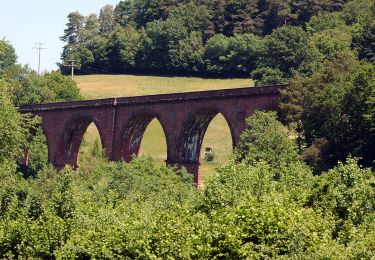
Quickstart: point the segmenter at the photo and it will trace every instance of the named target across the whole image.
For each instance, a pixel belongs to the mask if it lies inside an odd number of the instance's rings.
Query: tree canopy
[[[257,68],[267,68],[278,69],[283,73],[282,77],[289,77],[296,71],[310,75],[322,59],[329,58],[337,51],[345,49],[356,49],[360,59],[372,59],[372,38],[373,16],[372,0],[332,1],[293,1],[253,0],[249,1],[237,0],[217,0],[213,1],[199,0],[161,0],[155,1],[127,0],[119,2],[116,6],[106,5],[100,10],[99,15],[91,14],[86,17],[76,12],[69,13],[67,26],[61,38],[65,43],[62,55],[61,71],[67,71],[63,66],[65,61],[74,59],[81,66],[76,72],[85,74],[96,73],[114,73],[137,72],[176,73],[192,75],[230,76],[247,76]]]
[[[3,40],[0,40],[0,74],[2,73],[9,68],[16,64],[17,58],[15,51],[15,50],[12,45],[8,43],[5,39],[1,39]]]

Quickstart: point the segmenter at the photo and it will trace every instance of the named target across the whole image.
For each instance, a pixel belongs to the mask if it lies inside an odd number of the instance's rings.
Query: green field
[[[249,79],[208,79],[189,77],[169,77],[147,76],[123,75],[91,75],[89,76],[76,76],[75,79],[79,87],[84,98],[89,99],[114,97],[148,95],[155,94],[197,91],[253,86],[253,82]],[[204,152],[201,152],[201,159],[202,165],[201,169],[203,176],[207,176],[212,170],[225,162],[232,152],[232,142],[229,128],[223,116],[220,114],[213,119],[208,128],[203,142],[202,149],[209,147],[213,148],[215,158],[213,162],[208,163],[203,160]],[[160,124],[155,118],[147,128],[142,140],[140,154],[150,156],[158,163],[163,163],[166,159],[167,150],[165,137]],[[91,150],[95,139],[99,138],[98,131],[92,123],[86,132],[81,149],[80,157],[84,158],[87,153]]]

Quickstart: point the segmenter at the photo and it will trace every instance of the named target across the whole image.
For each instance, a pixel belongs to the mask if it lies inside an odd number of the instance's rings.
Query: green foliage
[[[12,45],[8,43],[5,39],[1,39],[3,40],[0,40],[0,76],[4,71],[13,66],[14,66],[17,60],[17,56],[16,55],[15,50]]]
[[[206,31],[210,25],[210,11],[207,6],[197,4],[192,1],[184,5],[181,5],[176,8],[172,9],[169,15],[170,19],[178,19],[182,20],[184,26],[187,30],[189,34],[195,31],[203,33],[204,36]]]
[[[180,40],[174,48],[170,50],[169,54],[171,62],[171,66],[172,66],[174,70],[183,72],[187,73],[196,72],[202,71],[204,66],[203,57],[204,49],[202,41],[201,34],[196,32],[191,32],[188,38]]]
[[[26,71],[26,72],[19,80],[15,82],[14,93],[13,99],[16,105],[29,104],[42,103],[58,101],[71,101],[76,100],[81,98],[77,84],[73,80],[68,77],[63,75],[59,72],[55,71],[48,73],[43,76],[39,76],[34,73],[36,72],[30,72]]]
[[[260,66],[265,67],[269,67],[278,69],[282,72],[284,77],[290,77],[293,71],[298,71],[306,74],[310,74],[314,71],[316,64],[318,58],[312,47],[308,43],[308,34],[300,27],[284,26],[274,30],[272,34],[265,37],[264,40],[263,54],[260,61]]]
[[[211,162],[215,160],[215,153],[213,152],[209,152],[211,153],[206,153],[205,156],[204,160],[207,162]]]
[[[135,28],[129,25],[125,27],[116,27],[112,33],[109,40],[109,61],[111,65],[115,71],[123,71],[127,69],[134,69],[136,65],[136,61],[137,55],[142,46],[142,32],[138,32]]]
[[[111,5],[106,5],[102,8],[101,8],[99,16],[99,30],[102,35],[109,35],[113,29],[114,25],[114,13],[113,6]]]
[[[258,86],[281,84],[282,84],[286,82],[286,78],[283,78],[282,72],[278,69],[271,68],[267,67],[268,68],[259,68],[254,70],[251,74],[251,78],[255,81],[255,85]]]
[[[311,17],[311,18],[306,24],[306,30],[310,33],[312,34],[320,32],[325,30],[334,29],[340,27],[344,27],[345,25],[345,21],[340,17],[340,13],[334,12],[336,13],[330,13],[326,12],[328,13],[321,13],[316,16]]]
[[[79,42],[80,40],[81,32],[82,28],[83,30],[84,16],[77,12],[73,12],[68,15],[68,23],[66,24],[67,28],[64,30],[64,34],[60,39],[68,43],[69,44],[74,44]]]
[[[33,118],[31,115],[21,114],[17,111],[17,108],[13,106],[10,98],[9,89],[7,85],[4,81],[0,80],[0,164],[13,161],[15,157],[16,159],[22,156],[25,151],[29,146],[29,140],[31,137],[30,129],[35,128],[38,122],[38,118]]]
[[[39,119],[30,115],[20,114],[15,106],[26,104],[61,101],[71,101],[80,99],[79,89],[74,81],[58,72],[54,71],[40,76],[26,66],[12,65],[0,73],[0,104],[1,108],[0,117],[0,135],[1,139],[0,144],[0,170],[3,166],[5,172],[14,167],[15,160],[25,156],[27,151],[31,151],[29,154],[29,167],[20,166],[25,176],[35,175],[37,172],[46,167],[48,158],[46,140],[41,129],[37,127],[39,123]]]
[[[353,43],[354,47],[358,52],[360,60],[361,59],[365,59],[371,62],[375,62],[375,43],[374,45],[375,39],[375,21],[371,21],[373,22],[368,22],[364,27],[362,33],[355,38]]]
[[[6,257],[63,258],[251,258],[322,258],[373,257],[375,194],[373,188],[375,184],[375,176],[372,170],[359,167],[353,159],[318,177],[313,177],[311,169],[296,159],[285,165],[282,157],[278,168],[264,160],[238,163],[234,161],[219,170],[218,174],[209,179],[200,191],[195,188],[190,174],[182,171],[178,176],[171,168],[156,166],[149,158],[138,158],[129,163],[101,162],[91,168],[81,169],[78,173],[67,167],[58,173],[47,166],[34,178],[24,179],[13,172],[1,171],[0,196],[0,254]],[[251,120],[257,122],[257,129],[265,129],[275,127],[282,131],[273,114],[259,113]],[[265,130],[257,134],[258,140],[269,136]],[[258,146],[266,152],[268,147]]]
[[[332,235],[342,243],[346,244],[350,242],[352,234],[356,232],[355,228],[365,222],[367,216],[374,213],[375,209],[375,190],[374,192],[375,177],[374,172],[369,169],[362,168],[357,165],[358,161],[354,159],[349,158],[346,164],[341,163],[335,168],[324,174],[318,179],[314,186],[313,191],[308,204],[328,218],[332,218],[335,225]]]
[[[319,51],[321,55],[323,60],[326,59],[331,60],[335,57],[336,53],[343,52],[351,50],[352,41],[352,37],[351,28],[345,24],[339,13],[324,13],[317,16],[312,17],[310,21],[307,24],[307,31],[312,34],[308,42],[313,46]]]
[[[225,72],[225,68],[228,60],[227,56],[229,52],[229,38],[221,34],[218,34],[209,39],[207,42],[204,55],[206,62],[207,66],[207,70],[213,72],[217,73],[221,73]]]
[[[177,47],[180,40],[182,40],[186,38],[188,34],[187,30],[184,26],[182,19],[176,18],[170,18],[164,21],[162,20],[158,20],[148,23],[146,29],[146,33],[147,37],[144,43],[144,47],[140,54],[141,58],[140,65],[143,68],[148,68],[156,70],[165,69],[171,64],[169,54],[169,52]]]
[[[323,68],[309,77],[297,75],[290,81],[291,85],[287,90],[282,92],[282,99],[283,119],[297,129],[300,142],[300,150],[304,152],[304,158],[313,165],[317,173],[334,166],[338,160],[344,161],[349,154],[362,158],[360,162],[367,166],[373,166],[373,154],[370,147],[374,147],[373,118],[373,97],[374,93],[373,64],[359,63],[350,50],[336,53],[331,61],[326,61]]]
[[[337,78],[333,82],[326,84],[322,90],[315,93],[311,93],[309,98],[305,105],[304,111],[303,121],[306,139],[309,145],[319,138],[325,138],[328,142],[327,152],[324,154],[326,166],[330,167],[335,164],[338,160],[343,160],[350,154],[362,158],[361,162],[368,166],[372,165],[375,158],[372,151],[375,143],[374,132],[371,125],[368,120],[374,108],[371,102],[373,98],[375,85],[374,70],[374,65],[370,64],[359,64],[350,69],[347,74]],[[320,84],[313,80],[310,84]]]
[[[329,29],[323,30],[314,34],[310,39],[310,43],[317,48],[317,49],[322,55],[326,59],[332,60],[336,53],[340,52],[349,51],[352,43],[352,37],[349,31],[349,27],[344,26],[340,28]]]
[[[47,166],[48,162],[48,150],[46,138],[43,133],[41,128],[40,127],[36,129],[36,132],[31,142],[29,150],[29,162],[28,166],[33,173],[37,173],[44,169]]]
[[[258,67],[269,67],[278,69],[283,73],[283,77],[290,77],[295,70],[309,75],[316,67],[320,59],[318,48],[326,55],[331,55],[331,51],[347,46],[347,35],[353,33],[361,35],[364,19],[372,16],[365,9],[371,0],[354,0],[362,3],[356,12],[350,13],[345,1],[296,1],[286,0],[282,1],[258,0],[245,1],[235,0],[196,1],[166,0],[151,1],[141,0],[127,0],[118,2],[114,9],[110,4],[101,8],[99,18],[94,14],[85,17],[76,12],[69,13],[67,26],[61,39],[66,43],[61,60],[76,59],[81,66],[76,73],[113,73],[139,71],[171,72],[185,74],[205,74],[225,76],[233,75],[245,76]],[[100,41],[99,56],[97,54],[98,49],[91,43],[97,35],[105,39]],[[346,26],[347,23],[350,27],[343,36],[333,30]],[[332,30],[316,36],[310,41],[304,27],[308,33],[319,33],[323,30]],[[273,35],[266,38],[263,44],[257,36]],[[61,69],[64,73],[68,72],[61,64]],[[355,17],[354,24],[350,23],[351,17]],[[355,1],[349,1],[349,5]],[[264,44],[265,48],[259,48]]]
[[[220,74],[243,73],[247,73],[255,69],[260,51],[260,40],[252,34],[235,35],[234,37],[227,37],[219,33],[208,40],[205,47],[204,57],[208,72]]]
[[[343,19],[347,24],[352,25],[357,29],[362,26],[369,21],[372,21],[374,16],[374,1],[372,0],[356,0],[354,1],[350,1],[344,6],[342,10],[341,15]]]
[[[250,164],[253,164],[260,161],[264,161],[272,165],[277,168],[281,166],[284,162],[286,165],[298,161],[298,155],[294,141],[290,139],[287,129],[276,119],[276,113],[272,112],[261,112],[259,111],[254,113],[251,117],[246,120],[247,126],[246,130],[242,133],[241,138],[237,146],[235,153],[235,159],[238,161],[245,161]]]
[[[213,226],[213,257],[233,259],[248,258],[256,259],[269,258],[276,258],[286,254],[289,257],[297,255],[304,256],[307,252],[311,253],[317,246],[325,244],[328,236],[324,229],[324,222],[310,210],[306,209],[297,209],[291,206],[287,207],[281,205],[277,203],[262,203],[249,200],[242,203],[234,209],[232,208],[212,212]]]

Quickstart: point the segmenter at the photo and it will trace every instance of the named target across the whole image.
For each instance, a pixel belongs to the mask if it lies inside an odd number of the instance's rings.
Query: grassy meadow
[[[152,76],[124,75],[90,75],[88,76],[76,76],[75,81],[77,82],[82,94],[85,99],[93,99],[113,97],[121,97],[184,92],[210,90],[252,86],[253,82],[249,79],[210,79],[190,77],[174,77]],[[225,162],[232,152],[232,142],[229,128],[223,116],[220,114],[213,119],[208,128],[204,138],[201,154],[201,171],[204,177],[209,175],[212,170]],[[147,128],[141,143],[140,155],[149,155],[158,163],[163,163],[166,159],[167,150],[165,137],[160,124],[155,118]],[[81,148],[80,157],[84,158],[86,154],[91,152],[93,148],[95,140],[99,138],[99,134],[95,126],[92,123],[87,130]],[[215,155],[214,161],[210,162],[203,161],[205,147],[212,147]]]

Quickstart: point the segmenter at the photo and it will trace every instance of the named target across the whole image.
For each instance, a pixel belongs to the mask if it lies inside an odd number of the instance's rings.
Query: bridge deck
[[[170,103],[175,103],[198,100],[196,101],[219,99],[237,98],[261,95],[273,95],[278,94],[280,89],[285,87],[288,85],[274,85],[270,86],[253,87],[226,89],[205,91],[188,92],[165,94],[161,94],[141,96],[128,97],[112,98],[66,102],[62,102],[39,104],[22,105],[19,110],[24,113],[39,111],[62,110],[89,107],[120,106],[126,106],[147,104]]]

